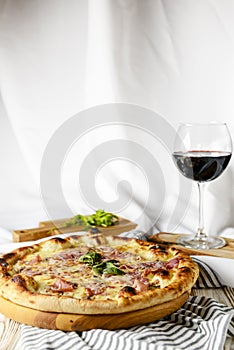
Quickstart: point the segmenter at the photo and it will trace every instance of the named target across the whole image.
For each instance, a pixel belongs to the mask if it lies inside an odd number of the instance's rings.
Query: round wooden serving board
[[[72,331],[83,331],[93,329],[104,329],[113,330],[123,328],[127,328],[138,325],[149,323],[169,315],[180,308],[185,303],[189,296],[189,292],[185,292],[183,295],[173,300],[151,307],[144,309],[126,313],[112,315],[85,315],[58,313],[40,311],[15,304],[10,301],[0,297],[0,312],[7,317],[21,323],[37,327],[55,330]]]

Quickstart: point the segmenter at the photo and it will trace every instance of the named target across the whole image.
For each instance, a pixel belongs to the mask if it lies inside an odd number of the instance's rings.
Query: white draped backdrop
[[[56,200],[56,193],[43,193],[40,175],[42,161],[50,141],[55,137],[57,130],[63,131],[71,117],[76,116],[77,139],[67,143],[66,154],[58,171],[64,198],[72,213],[89,213],[100,204],[105,209],[114,208],[118,214],[137,222],[140,228],[147,231],[153,225],[153,231],[168,230],[179,232],[194,232],[198,222],[197,188],[179,174],[172,161],[169,152],[161,142],[160,128],[150,134],[150,124],[147,115],[154,112],[156,119],[161,118],[168,129],[176,127],[179,121],[204,121],[219,120],[227,122],[234,139],[234,1],[230,0],[36,0],[0,0],[0,89],[1,94],[0,127],[0,213],[1,239],[9,238],[7,231],[18,228],[35,227],[40,220],[63,217],[67,214]],[[222,234],[234,237],[234,159],[220,178],[208,185],[205,194],[205,224],[208,232],[216,235]],[[97,149],[105,143],[107,149],[112,150],[114,139],[126,147],[126,155],[114,153],[112,160],[107,153],[99,159]],[[146,130],[137,126],[131,116],[131,126],[127,122],[124,103],[129,114],[137,112],[139,106],[142,120],[146,117]],[[137,161],[138,149],[127,150],[128,145],[143,147],[146,152],[146,160],[152,158],[155,163],[142,166],[144,156]],[[89,183],[93,179],[95,195],[101,201],[93,203],[91,197],[85,198],[85,191],[89,192]],[[84,167],[85,158],[95,154],[96,171]],[[87,171],[87,185],[79,180],[80,168]],[[48,180],[52,187],[55,171],[48,172]],[[53,211],[46,206],[53,196]],[[110,122],[102,123],[102,117],[109,115]],[[65,137],[69,141],[69,134],[66,128]],[[84,128],[82,135],[78,125]],[[121,192],[122,202],[117,200]]]

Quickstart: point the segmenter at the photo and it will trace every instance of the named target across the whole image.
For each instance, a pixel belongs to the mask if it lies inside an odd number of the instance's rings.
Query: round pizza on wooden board
[[[35,311],[56,314],[92,317],[102,315],[101,317],[113,315],[125,317],[125,313],[132,313],[151,309],[153,307],[159,310],[164,303],[176,304],[178,309],[180,301],[186,302],[182,296],[188,296],[190,291],[198,276],[199,271],[198,267],[189,256],[172,246],[165,248],[152,242],[147,242],[136,239],[114,236],[91,235],[87,234],[82,236],[75,235],[64,238],[57,237],[26,247],[22,247],[0,257],[0,295],[2,299],[16,306],[24,308],[31,313]],[[0,305],[0,312],[4,312]]]

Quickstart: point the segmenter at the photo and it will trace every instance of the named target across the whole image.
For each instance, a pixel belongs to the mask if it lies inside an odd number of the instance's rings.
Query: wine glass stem
[[[204,188],[202,183],[198,182],[199,200],[199,226],[197,232],[197,236],[196,234],[197,239],[203,239],[207,237],[207,236],[204,232],[204,206],[203,208],[204,200]]]

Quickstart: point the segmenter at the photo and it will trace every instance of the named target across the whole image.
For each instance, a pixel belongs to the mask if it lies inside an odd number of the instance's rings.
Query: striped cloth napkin
[[[17,349],[24,350],[108,350],[112,349],[117,350],[202,350],[222,350],[227,337],[234,337],[234,309],[221,304],[211,298],[200,296],[191,296],[181,308],[172,314],[162,319],[146,325],[113,331],[97,329],[80,332],[68,332],[47,330],[29,326],[21,325],[21,335]],[[200,276],[194,288],[218,288],[222,286],[214,272],[204,263],[195,258],[200,268]],[[138,233],[138,238],[142,239],[146,239],[146,237]],[[136,231],[132,234],[136,237]]]

